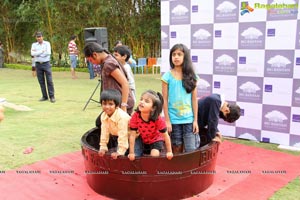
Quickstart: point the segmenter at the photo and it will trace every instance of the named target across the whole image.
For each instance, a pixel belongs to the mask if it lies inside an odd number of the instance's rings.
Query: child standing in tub
[[[117,147],[117,151],[112,153],[111,157],[116,160],[119,155],[124,155],[128,148],[128,125],[130,117],[127,113],[120,108],[121,100],[121,95],[119,91],[114,89],[107,89],[102,92],[100,96],[100,100],[103,111],[101,118],[101,127],[100,146],[99,153],[98,151],[99,156],[103,156],[108,150],[108,145],[110,149],[112,147]]]
[[[198,78],[194,71],[189,50],[184,44],[175,44],[171,49],[169,58],[171,69],[162,76],[162,92],[164,100],[164,114],[166,121],[168,131],[171,135],[172,149],[174,154],[178,153],[195,151],[199,146],[200,142],[199,131],[197,121],[198,114],[197,91],[196,85]]]
[[[148,90],[143,93],[138,104],[136,111],[132,116],[130,120],[129,150],[129,154],[128,157],[131,161],[135,160],[134,146],[135,146],[136,137],[140,136],[142,141],[143,147],[143,152],[150,153],[151,156],[155,157],[159,156],[161,151],[164,147],[164,142],[167,150],[166,156],[168,160],[172,159],[173,155],[172,151],[170,138],[168,134],[167,129],[165,122],[160,115],[162,111],[163,103],[163,98],[161,94],[152,90]]]

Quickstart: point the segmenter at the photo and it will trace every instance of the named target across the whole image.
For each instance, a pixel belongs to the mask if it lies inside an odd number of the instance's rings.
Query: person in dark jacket
[[[218,128],[219,117],[220,118],[229,123],[232,123],[239,119],[240,115],[240,108],[238,105],[229,103],[225,100],[223,96],[218,94],[212,94],[202,98],[198,100],[198,122],[199,130],[201,137],[201,146],[210,142],[211,141],[221,142],[222,136]]]

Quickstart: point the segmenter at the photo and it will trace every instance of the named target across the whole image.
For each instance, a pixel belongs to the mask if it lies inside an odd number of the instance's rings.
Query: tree
[[[152,57],[160,55],[160,1],[156,0],[88,0],[23,0],[17,0],[13,1],[5,0],[0,1],[0,39],[5,45],[6,52],[8,52],[12,55],[29,55],[31,44],[35,41],[34,34],[37,31],[42,31],[46,40],[50,41],[52,48],[52,57],[56,64],[61,65],[62,60],[68,60],[67,46],[70,36],[74,34],[79,37],[77,42],[79,49],[83,49],[84,43],[84,36],[83,32],[84,28],[93,27],[107,27],[109,45],[112,49],[116,40],[120,40],[131,48],[137,57]],[[18,57],[9,56],[7,62],[16,62]]]

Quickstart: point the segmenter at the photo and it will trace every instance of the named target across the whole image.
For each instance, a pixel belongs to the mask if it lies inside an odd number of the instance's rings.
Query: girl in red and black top
[[[131,160],[135,160],[135,156],[134,149],[136,137],[139,135],[141,137],[143,145],[143,151],[149,150],[151,156],[159,156],[165,142],[166,147],[167,151],[166,156],[168,160],[172,159],[173,155],[171,147],[170,137],[168,135],[165,121],[162,119],[160,115],[162,111],[163,103],[163,99],[162,95],[151,90],[147,90],[147,91],[143,93],[138,104],[138,107],[136,111],[132,116],[130,121],[130,125],[129,148],[129,153],[128,158]]]

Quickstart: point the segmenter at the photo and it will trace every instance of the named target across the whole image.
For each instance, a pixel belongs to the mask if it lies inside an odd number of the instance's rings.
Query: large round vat
[[[82,153],[84,158],[85,172],[88,184],[94,191],[100,194],[111,198],[118,199],[180,199],[190,197],[200,193],[208,188],[213,182],[215,174],[215,167],[218,150],[218,143],[214,142],[204,145],[197,151],[175,155],[172,160],[167,160],[164,153],[159,157],[152,157],[148,156],[138,157],[134,161],[130,161],[126,156],[122,156],[115,160],[110,157],[109,153],[103,157],[98,157],[99,141],[99,128],[93,128],[84,134],[81,139]]]

